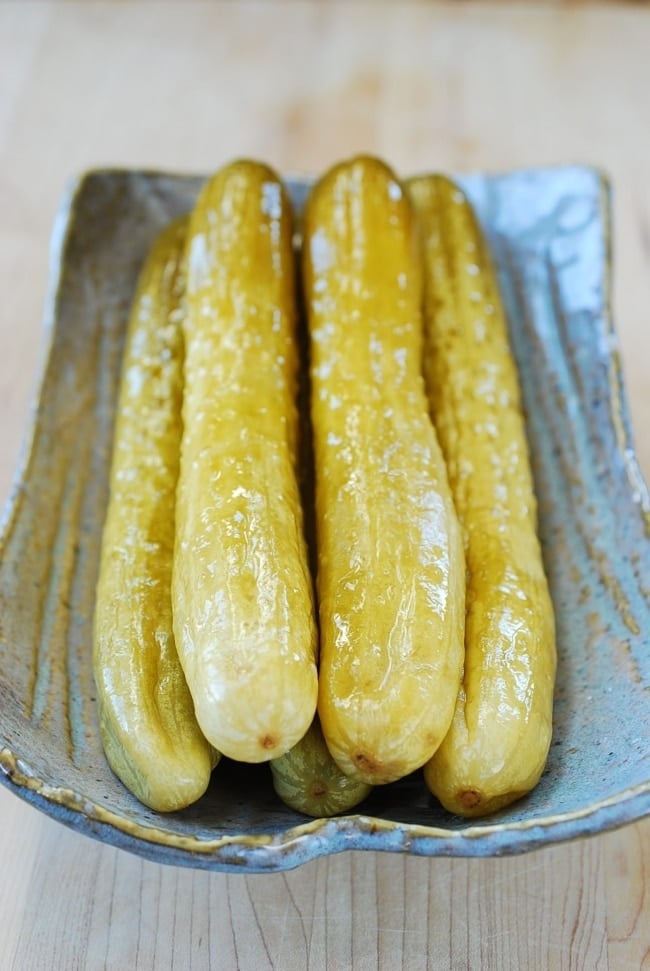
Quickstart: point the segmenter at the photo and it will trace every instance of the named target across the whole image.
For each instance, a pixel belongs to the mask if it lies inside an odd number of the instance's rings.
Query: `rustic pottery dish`
[[[432,856],[487,856],[516,853],[621,826],[650,812],[650,501],[634,455],[616,338],[610,315],[609,195],[606,180],[593,169],[571,167],[461,178],[492,240],[521,376],[540,511],[541,533],[557,618],[559,656],[554,739],[546,772],[532,795],[493,817],[471,823],[448,815],[429,797],[419,774],[375,791],[353,816],[312,821],[284,807],[273,794],[268,767],[221,763],[204,798],[191,809],[163,817],[141,806],[112,774],[105,761],[98,733],[91,666],[91,627],[100,538],[106,502],[113,416],[125,324],[134,281],[149,241],[168,219],[190,208],[202,181],[200,177],[120,170],[92,171],[68,187],[53,233],[51,289],[45,316],[46,358],[24,459],[4,519],[0,550],[0,779],[18,795],[75,830],[157,861],[218,870],[267,871],[294,867],[312,858],[349,849],[369,849]],[[293,180],[290,187],[299,209],[307,183]]]

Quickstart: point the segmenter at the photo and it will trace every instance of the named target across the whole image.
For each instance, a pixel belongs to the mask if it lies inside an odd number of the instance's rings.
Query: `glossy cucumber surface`
[[[465,584],[462,544],[443,459],[429,415],[421,370],[421,271],[411,204],[396,176],[377,159],[361,157],[334,167],[314,186],[304,213],[303,272],[310,344],[311,404],[315,461],[318,588],[321,643],[319,714],[327,746],[343,771],[371,784],[391,782],[425,763],[442,741],[451,720],[462,669]]]
[[[174,626],[179,652],[203,733],[219,751],[242,762],[259,762],[283,755],[304,735],[312,722],[317,700],[317,641],[311,577],[309,573],[296,468],[298,423],[296,401],[298,361],[292,212],[282,180],[264,164],[243,160],[224,167],[206,182],[190,218],[187,251],[188,298],[184,329],[186,351],[180,471],[176,511],[176,539],[173,581]]]
[[[180,451],[183,354],[181,327],[184,278],[182,267],[187,224],[183,219],[164,230],[155,243],[142,269],[130,316],[117,409],[110,483],[110,496],[104,528],[95,611],[93,663],[104,748],[112,769],[141,802],[159,811],[179,810],[198,799],[207,787],[215,757],[197,725],[193,704],[178,658],[173,633],[171,599],[175,495]]]
[[[490,813],[524,795],[537,783],[545,764],[551,739],[556,657],[554,615],[538,539],[536,505],[517,371],[510,347],[507,324],[487,243],[468,200],[450,178],[430,175],[410,182],[408,188],[415,205],[422,236],[424,276],[424,369],[431,411],[448,468],[455,504],[463,530],[468,574],[464,677],[450,731],[424,771],[431,792],[452,812],[469,816]]]

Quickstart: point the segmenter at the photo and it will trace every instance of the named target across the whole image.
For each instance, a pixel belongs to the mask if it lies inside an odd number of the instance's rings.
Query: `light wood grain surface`
[[[4,0],[0,13],[0,497],[7,496],[26,425],[42,347],[40,324],[46,279],[49,233],[61,190],[69,177],[90,166],[113,164],[206,172],[239,153],[262,157],[286,172],[317,172],[342,155],[361,149],[381,153],[403,173],[432,168],[468,171],[577,161],[597,164],[610,174],[614,190],[615,312],[639,457],[646,476],[650,476],[650,280],[650,10],[642,5],[540,6],[409,3],[177,3],[23,2]],[[286,874],[243,877],[181,870],[148,863],[70,832],[28,807],[3,788],[0,797],[0,968],[7,971],[51,969],[315,969],[612,969],[650,969],[650,820],[581,842],[504,860],[431,860],[357,853],[323,859]]]

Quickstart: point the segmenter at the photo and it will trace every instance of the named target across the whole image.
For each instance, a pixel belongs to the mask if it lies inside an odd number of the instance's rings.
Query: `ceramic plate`
[[[594,170],[571,167],[462,178],[493,243],[522,381],[540,513],[541,538],[556,611],[559,654],[554,738],[547,768],[535,792],[507,810],[472,825],[443,811],[426,791],[419,772],[391,786],[376,789],[356,814],[329,820],[310,820],[285,808],[274,795],[267,766],[240,766],[222,761],[205,796],[187,811],[161,816],[141,806],[109,771],[99,740],[91,665],[91,634],[94,592],[105,507],[114,411],[124,333],[134,282],[149,242],[168,219],[189,209],[202,181],[200,177],[116,170],[90,172],[72,185],[63,200],[53,235],[51,292],[46,311],[47,356],[24,459],[4,520],[0,551],[0,776],[10,790],[77,831],[158,861],[221,870],[264,871],[290,868],[319,856],[352,848],[425,855],[487,856],[522,852],[622,825],[650,813],[650,502],[633,451],[616,338],[610,318],[609,205],[607,182]],[[302,205],[307,184],[290,183],[297,207]]]

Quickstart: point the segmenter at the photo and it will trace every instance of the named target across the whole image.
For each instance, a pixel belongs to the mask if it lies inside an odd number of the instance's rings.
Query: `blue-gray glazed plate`
[[[69,186],[53,232],[51,289],[45,315],[47,354],[24,458],[4,519],[0,548],[0,778],[13,792],[73,829],[156,861],[218,870],[269,871],[294,867],[312,858],[349,849],[368,849],[431,856],[488,856],[518,853],[620,826],[650,814],[650,501],[634,455],[617,343],[610,312],[609,191],[602,174],[588,168],[566,167],[459,179],[472,199],[494,247],[522,383],[539,505],[541,537],[556,613],[559,655],[553,743],[547,768],[535,792],[508,809],[472,825],[443,811],[427,793],[419,773],[373,792],[358,813],[328,820],[309,820],[283,806],[273,793],[268,766],[242,766],[222,761],[205,796],[187,811],[161,816],[140,805],[112,774],[104,758],[97,725],[91,662],[91,633],[95,584],[107,489],[114,409],[124,333],[134,282],[149,242],[170,218],[190,209],[203,179],[197,176],[114,170],[90,172]],[[298,209],[308,184],[296,179],[290,186]]]

